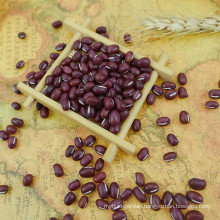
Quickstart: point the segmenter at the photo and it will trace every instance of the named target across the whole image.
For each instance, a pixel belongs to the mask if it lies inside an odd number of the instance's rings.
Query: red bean
[[[154,93],[152,93],[148,95],[146,99],[146,103],[149,105],[153,105],[155,102],[155,100],[156,98]]]
[[[73,154],[75,150],[75,146],[73,145],[69,145],[66,150],[65,153],[66,158],[67,157],[71,157]]]
[[[53,99],[54,101],[58,101],[60,98],[62,94],[63,93],[61,88],[55,88],[52,92],[50,96],[52,100]]]
[[[157,211],[161,210],[160,209],[161,203],[160,197],[157,195],[151,195],[149,200],[149,204],[150,204],[152,210]]]
[[[12,124],[17,127],[23,127],[24,123],[25,122],[21,119],[17,118],[12,118],[11,121]]]
[[[63,21],[58,20],[52,23],[53,28],[55,28],[56,29],[61,27],[63,23],[61,22]]]
[[[160,87],[156,85],[155,84],[152,88],[152,92],[156,95],[158,96],[162,96],[163,94],[163,89]]]
[[[49,85],[43,92],[45,96],[49,97],[53,91],[54,90],[54,86],[53,85]],[[42,107],[43,107],[43,106],[42,105]]]
[[[82,158],[85,153],[83,149],[79,149],[77,150],[73,153],[72,158],[74,161],[78,161]]]
[[[44,117],[44,119],[49,117],[49,109],[46,107],[42,107],[40,111],[40,114],[43,119]]]
[[[185,219],[188,220],[203,220],[204,218],[203,214],[196,210],[192,210],[188,211],[185,215]]]
[[[182,124],[186,124],[190,122],[190,118],[189,114],[185,111],[181,111],[179,114],[179,119]]]
[[[101,26],[96,29],[96,33],[101,34],[102,33],[106,33],[106,27],[102,26]]]
[[[39,111],[43,106],[41,103],[37,102],[36,105],[36,109]]]
[[[116,211],[120,210],[123,206],[123,200],[119,199],[116,199],[112,200],[109,204],[110,208],[112,211]]]
[[[167,90],[164,94],[164,97],[168,100],[172,100],[176,98],[178,94],[178,92],[174,89],[169,89],[171,90]]]
[[[81,40],[76,40],[73,45],[73,49],[76,51],[79,51],[81,49],[82,45],[80,41]]]
[[[58,177],[60,177],[64,175],[63,169],[61,165],[59,164],[54,164],[53,167],[54,174]]]
[[[119,187],[118,183],[114,182],[113,181],[110,185],[110,196],[113,200],[114,199],[118,198],[120,190]]]
[[[59,44],[55,47],[56,51],[62,51],[66,46],[66,44],[65,43],[61,43]]]
[[[89,37],[83,37],[81,40],[82,43],[90,45],[93,43],[93,39]]]
[[[45,60],[43,61],[39,64],[39,69],[41,70],[45,70],[48,65],[48,62]]]
[[[136,101],[139,100],[142,96],[142,92],[139,90],[137,90],[133,93],[132,98],[135,102]]]
[[[147,196],[146,195],[140,187],[136,187],[133,189],[133,193],[137,200],[141,202],[141,203],[145,203],[147,199]]]
[[[187,199],[194,203],[198,204],[202,204],[203,202],[203,198],[201,194],[197,192],[191,191],[187,191],[186,193],[186,197],[189,198]]]
[[[20,32],[19,34],[18,32],[18,36],[21,40],[22,39],[26,38],[26,33],[24,32]]]
[[[8,125],[6,128],[7,133],[10,134],[15,134],[17,132],[17,128],[13,125]]]
[[[71,214],[66,214],[63,218],[63,220],[73,220],[73,218]]]
[[[145,147],[143,148],[138,152],[137,156],[138,160],[142,161],[146,160],[149,155],[149,152],[147,148]]]
[[[93,177],[95,174],[95,168],[91,167],[84,167],[82,168],[81,168],[79,172],[80,176],[86,178]]]
[[[50,75],[46,77],[45,82],[46,85],[53,85],[54,81],[54,77],[51,75]]]
[[[113,98],[115,105],[116,109],[120,112],[122,112],[126,110],[126,105],[123,100],[117,97],[115,97]]]
[[[186,209],[189,205],[189,203],[187,199],[183,194],[179,193],[178,193],[174,195],[174,200],[176,204],[180,206],[180,209]]]
[[[16,68],[19,69],[21,69],[24,65],[25,64],[24,61],[20,60],[22,61],[20,61],[16,64]]]
[[[161,85],[161,88],[165,89],[163,90],[175,89],[176,88],[176,84],[175,83],[166,81],[167,82],[163,82]]]
[[[143,83],[145,83],[149,81],[150,79],[150,74],[148,73],[143,73],[141,74],[136,78]]]
[[[72,204],[73,204],[73,203],[76,199],[76,195],[72,192],[68,192],[70,193],[67,193],[64,199],[64,204],[68,206]]]
[[[155,183],[154,182],[150,182],[144,185],[144,191],[149,194],[153,194],[157,192],[159,190],[159,186]]]
[[[82,209],[83,209],[87,206],[88,202],[88,197],[86,196],[82,196],[78,202],[78,206]]]
[[[187,90],[183,87],[179,87],[178,90],[178,94],[180,98],[187,98],[188,96]]]
[[[120,197],[122,200],[128,200],[132,194],[132,190],[130,188],[126,188],[121,194]]]
[[[120,115],[118,111],[116,110],[112,110],[109,116],[109,123],[113,126],[118,125],[120,122]]]
[[[139,119],[135,119],[132,124],[132,129],[135,133],[136,132],[140,131],[141,127],[141,121]]]
[[[168,162],[172,161],[176,159],[177,155],[175,152],[169,152],[165,154],[164,153],[163,159],[167,162]]]
[[[206,181],[203,179],[197,178],[193,178],[189,180],[189,186],[195,190],[201,190],[205,189],[206,185]]]
[[[110,54],[115,54],[119,52],[119,46],[117,45],[111,45],[107,47],[107,53]]]
[[[135,175],[135,182],[139,187],[143,187],[145,184],[145,178],[143,174],[144,173],[136,172]]]
[[[18,110],[22,107],[21,106],[18,102],[14,102],[10,105],[16,110]]]
[[[89,154],[85,154],[81,159],[80,162],[81,166],[86,166],[90,163],[92,163],[90,162],[94,159],[93,158],[92,154],[88,153]]]
[[[87,44],[83,44],[81,50],[86,53],[89,53],[87,52],[91,49],[90,48]],[[88,59],[87,61],[88,58],[87,55],[83,55],[81,61],[82,62],[87,63]]]
[[[168,206],[170,206],[172,204],[173,200],[173,194],[171,192],[167,191],[163,193],[162,201],[161,201],[163,205]]]
[[[100,155],[104,155],[104,154],[107,149],[107,148],[102,145],[96,145],[95,148],[96,153],[98,153]]]
[[[52,60],[56,60],[58,58],[59,54],[57,53],[52,53],[51,52],[50,57]]]
[[[91,182],[89,182],[87,183],[83,185],[82,185],[81,189],[81,193],[85,195],[91,193],[95,190],[96,186],[95,183]]]
[[[12,88],[15,93],[17,94],[21,94],[21,91],[17,88],[17,84],[14,84]]]
[[[179,73],[177,77],[178,81],[180,85],[185,85],[187,82],[187,78],[185,74],[183,73]]]
[[[15,148],[17,144],[17,138],[15,136],[11,136],[10,138],[9,136],[8,143],[8,147],[11,149]]]
[[[94,144],[96,140],[95,136],[91,135],[90,135],[84,140],[84,144],[89,147],[90,147]]]
[[[132,51],[128,51],[125,56],[125,61],[128,63],[132,62],[134,59],[134,53]]]
[[[28,79],[29,80],[33,78],[34,78],[34,76],[36,72],[32,71],[30,72],[26,75],[27,80]]]
[[[122,219],[126,220],[127,218],[126,213],[122,210],[121,210],[117,211],[118,212],[113,213],[112,218],[114,220],[124,220]]]
[[[132,41],[131,35],[127,33],[124,35],[124,42],[129,43]]]
[[[8,192],[9,188],[7,185],[0,185],[0,194],[4,194]]]
[[[207,101],[205,104],[206,107],[210,109],[216,109],[220,106],[219,105],[216,101]]]
[[[168,134],[167,139],[168,143],[173,146],[179,145],[178,144],[179,142],[175,135],[171,134]]]
[[[101,199],[105,199],[108,198],[109,194],[109,190],[107,184],[104,182],[102,182],[98,184],[97,188],[99,196]]]
[[[97,199],[96,201],[96,205],[99,209],[103,210],[108,209],[109,204],[106,200],[102,199]]]
[[[33,180],[33,175],[29,174],[28,174],[24,176],[23,181],[23,185],[26,186],[30,186],[32,184]]]
[[[150,65],[150,61],[149,58],[144,57],[144,58],[139,59],[137,64],[139,68],[144,68],[149,66]]]
[[[170,124],[170,118],[166,117],[162,117],[158,118],[156,122],[157,124],[157,125],[161,126],[165,126]]]
[[[170,213],[173,220],[184,220],[184,216],[182,212],[179,208],[173,207],[171,208],[170,209]]]
[[[114,134],[118,134],[121,128],[121,125],[120,124],[116,124],[118,125],[110,126],[110,132],[112,132]]]
[[[54,217],[50,217],[50,219],[48,220],[56,220],[58,219]]]
[[[210,90],[209,93],[209,97],[215,99],[220,99],[220,90],[218,89],[214,90]]]
[[[103,43],[101,42],[96,42],[91,46],[91,50],[92,49],[97,52],[100,51],[100,50],[103,45]]]
[[[95,175],[93,178],[93,180],[95,183],[99,183],[103,181],[104,179],[105,181],[106,175],[104,172],[100,172],[96,174]]]
[[[81,185],[80,181],[77,179],[74,180],[70,183],[69,183],[68,187],[70,191],[74,191],[78,189]]]

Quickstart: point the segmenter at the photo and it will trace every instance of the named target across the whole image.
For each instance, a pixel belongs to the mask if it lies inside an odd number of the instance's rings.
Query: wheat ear
[[[130,29],[132,36],[132,38],[137,37],[143,38],[143,36],[148,35],[150,35],[151,39],[152,37],[157,38],[164,37],[168,38],[172,37],[183,36],[188,34],[209,33],[215,33],[220,31],[220,16],[207,17],[202,19],[191,17],[185,18],[187,17],[159,16],[147,16],[143,18],[142,18],[140,22],[140,25],[135,26],[131,28]],[[126,30],[127,33],[130,30]]]

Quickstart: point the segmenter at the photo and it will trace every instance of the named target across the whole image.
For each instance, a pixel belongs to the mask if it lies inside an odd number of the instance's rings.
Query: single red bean
[[[57,45],[56,44],[56,48],[55,46],[56,51],[63,51],[61,50],[65,49],[66,45],[65,43],[61,43]]]
[[[170,118],[166,117],[161,117],[156,120],[157,125],[161,126],[165,126],[170,124]]]
[[[87,206],[88,202],[88,197],[86,196],[82,196],[78,202],[78,206],[82,209],[83,209]]]
[[[91,46],[91,50],[92,49],[97,52],[100,51],[100,50],[103,45],[103,43],[101,42],[96,42]]]
[[[123,200],[119,199],[116,199],[112,200],[109,204],[110,208],[112,211],[116,211],[120,210],[123,206]]]
[[[156,95],[158,96],[162,96],[163,94],[163,89],[160,87],[156,85],[155,84],[152,88],[152,92]]]
[[[155,102],[156,97],[154,93],[152,93],[148,95],[146,99],[146,103],[149,105],[153,105]]]
[[[64,175],[63,169],[61,165],[59,164],[54,164],[53,167],[54,174],[58,177],[60,177]]]
[[[203,202],[203,198],[201,194],[197,192],[191,191],[187,191],[186,193],[186,197],[189,198],[187,199],[194,203],[198,204],[202,204]]]
[[[131,35],[127,33],[124,35],[124,42],[126,43],[130,43],[132,40]]]
[[[102,26],[101,26],[96,29],[96,33],[101,34],[102,33],[106,33],[106,27]]]
[[[53,85],[49,85],[43,92],[45,96],[49,97],[53,91],[54,90],[54,86]],[[42,105],[42,107],[43,107],[43,106]]]
[[[20,32],[19,34],[18,32],[18,36],[21,40],[22,39],[26,38],[26,33],[24,32]]]
[[[99,196],[101,199],[105,199],[108,198],[109,194],[109,190],[107,184],[104,182],[102,182],[98,184],[97,188]]]
[[[119,187],[118,183],[114,182],[113,181],[110,185],[110,196],[113,200],[114,199],[118,198],[120,190]]]
[[[178,94],[180,98],[187,98],[188,96],[187,90],[183,87],[179,87],[178,90]]]
[[[203,179],[197,178],[193,178],[189,180],[189,186],[195,190],[201,190],[205,189],[206,185],[206,181]]]
[[[15,148],[17,144],[17,138],[15,136],[11,136],[10,138],[9,136],[8,143],[8,147],[11,149]]]
[[[171,208],[170,209],[170,213],[173,220],[184,220],[184,216],[182,212],[179,208],[173,207]]]
[[[29,174],[28,174],[24,176],[23,181],[23,185],[26,186],[30,186],[32,184],[33,180],[33,175]]]
[[[118,210],[120,211],[115,211],[117,212],[113,213],[112,218],[114,220],[124,220],[122,219],[126,220],[127,219],[127,215],[126,214],[123,210]]]
[[[85,44],[83,44],[81,49],[84,53],[88,53],[88,52],[90,49],[89,45]],[[82,62],[83,62],[87,63],[88,59],[87,55],[83,55],[81,61]]]
[[[168,162],[172,161],[176,159],[177,155],[175,152],[169,152],[165,154],[164,153],[163,159],[167,162]]]
[[[56,220],[58,219],[54,217],[50,217],[50,219],[48,220]]]
[[[66,214],[63,218],[63,220],[73,220],[73,218],[71,214]]]
[[[145,83],[149,81],[150,80],[150,76],[152,76],[148,73],[143,73],[141,74],[136,78],[143,83]],[[160,89],[161,89],[161,88],[160,87]],[[162,91],[163,91],[163,90],[162,89]]]
[[[216,101],[207,101],[205,104],[206,107],[210,109],[216,109],[220,106],[219,105]]]
[[[149,203],[151,207],[151,209],[155,211],[159,211],[161,206],[161,200],[159,196],[157,195],[151,195],[149,201]]]
[[[215,99],[220,99],[220,90],[216,89],[217,90],[210,90],[209,93],[209,97]]]
[[[72,204],[73,204],[73,203],[76,199],[76,195],[72,192],[68,192],[70,193],[67,193],[64,199],[64,204],[68,206]]]
[[[20,60],[22,61],[20,61],[16,64],[16,68],[19,69],[21,69],[24,65],[25,64],[24,61]]]
[[[37,102],[36,105],[36,109],[39,111],[43,106],[41,103]]]
[[[175,89],[169,89],[171,90],[167,90],[164,94],[164,97],[168,100],[172,100],[176,98],[178,93]]]
[[[21,91],[17,88],[17,84],[14,84],[12,88],[15,93],[17,94],[21,94]]]
[[[203,220],[204,218],[203,214],[196,210],[192,210],[188,211],[185,215],[185,219],[188,220]]]
[[[119,52],[119,46],[117,45],[111,45],[107,47],[107,53],[110,54],[115,54]]]
[[[58,101],[60,98],[63,92],[61,88],[55,88],[52,92],[50,96],[50,98],[54,100],[54,101]]]
[[[74,140],[75,146],[78,148],[82,148],[84,144],[82,138],[80,137],[76,137]]]
[[[104,172],[100,172],[96,174],[95,175],[93,178],[93,180],[95,183],[99,183],[103,181],[104,179],[105,181],[106,175]]]
[[[135,102],[136,101],[138,100],[142,97],[142,93],[141,90],[137,90],[133,93],[132,98]]]
[[[45,60],[43,60],[39,65],[39,69],[41,70],[45,70],[48,65],[48,62]]]
[[[71,157],[73,154],[75,150],[75,146],[73,145],[69,145],[66,150],[65,153],[66,158],[67,157]]]
[[[36,72],[32,71],[30,72],[26,75],[27,80],[28,79],[29,80],[33,78],[34,78],[34,76]]]
[[[8,192],[9,188],[7,185],[0,185],[0,194],[4,194]]]
[[[95,174],[95,168],[91,167],[84,167],[80,169],[79,172],[80,176],[86,178],[93,177]]]
[[[143,174],[144,173],[136,172],[135,175],[135,182],[139,187],[143,187],[145,184],[145,178]]]
[[[167,191],[165,192],[164,192],[162,197],[162,201],[161,201],[163,205],[168,206],[170,206],[172,204],[173,200],[173,194],[171,192]]]
[[[25,122],[21,119],[17,118],[12,118],[11,121],[12,124],[17,127],[23,127],[24,123]]]
[[[149,152],[147,148],[145,147],[143,148],[138,152],[137,156],[138,160],[142,161],[146,160],[149,155]]]
[[[45,119],[46,118],[50,117],[49,116],[49,109],[46,107],[42,107],[40,111],[40,116]]]
[[[133,193],[137,200],[141,202],[141,203],[145,203],[147,199],[147,196],[146,195],[140,187],[136,187],[133,189]]]
[[[175,203],[179,206],[180,209],[185,209],[189,206],[189,202],[185,196],[181,193],[178,193],[174,195],[174,199]]]
[[[126,188],[121,194],[120,197],[122,200],[128,200],[132,194],[132,190],[130,188]]]
[[[183,73],[179,73],[177,77],[178,81],[180,85],[185,85],[187,82],[187,78],[185,74]]]
[[[52,60],[56,60],[58,58],[59,54],[54,52],[55,53],[51,53],[50,56],[50,57]]]
[[[70,183],[69,183],[68,187],[70,191],[74,191],[78,189],[81,185],[80,181],[77,179],[74,180]]]
[[[61,22],[63,21],[58,20],[52,23],[53,28],[55,28],[56,29],[61,27],[63,23]]]
[[[85,153],[83,149],[79,149],[77,150],[73,153],[72,158],[74,161],[78,161],[82,158]]]
[[[104,155],[104,154],[107,149],[107,148],[102,145],[96,145],[95,148],[96,153],[98,153],[100,155]]]
[[[93,39],[89,37],[83,37],[81,40],[82,43],[85,44],[91,45],[93,43]]]
[[[96,161],[95,165],[95,169],[98,173],[99,172],[103,169],[104,165],[104,160],[101,158],[100,158]]]
[[[89,182],[87,183],[83,185],[82,185],[81,189],[81,193],[85,195],[91,193],[95,190],[96,186],[95,183],[91,182]]]
[[[179,119],[182,124],[186,124],[190,122],[190,118],[189,114],[185,111],[181,111],[179,114]]]
[[[139,59],[137,64],[139,68],[144,68],[149,66],[150,65],[150,61],[149,58],[144,57],[144,58]]]
[[[95,136],[91,135],[90,135],[84,140],[84,144],[89,147],[90,147],[94,144],[96,140]]]
[[[144,185],[144,191],[149,194],[153,194],[157,192],[159,190],[159,186],[155,183],[154,182],[150,182]]]
[[[179,142],[175,135],[171,134],[168,134],[167,136],[167,140],[170,145],[174,146],[178,145]]]
[[[17,132],[17,128],[13,125],[8,125],[6,128],[7,133],[10,134],[15,134]],[[1,138],[1,137],[0,136],[0,138]]]
[[[97,199],[96,201],[96,205],[99,209],[103,210],[108,209],[109,204],[106,200],[102,199]]]
[[[163,82],[161,85],[161,88],[165,89],[163,90],[175,89],[176,88],[176,84],[175,83],[166,81],[167,82]]]
[[[128,63],[132,62],[134,59],[134,53],[132,51],[128,51],[125,56],[125,61]]]
[[[14,102],[10,105],[16,110],[18,110],[22,107],[21,106],[18,102]]]
[[[140,131],[141,127],[141,121],[139,119],[135,119],[132,124],[132,129],[135,133],[136,132]]]
[[[90,162],[91,164],[91,162],[93,159],[93,155],[89,153],[87,154],[86,154],[81,158],[80,162],[81,166],[87,166]]]
[[[51,75],[50,75],[46,77],[45,81],[46,85],[53,85],[54,81],[54,77]]]

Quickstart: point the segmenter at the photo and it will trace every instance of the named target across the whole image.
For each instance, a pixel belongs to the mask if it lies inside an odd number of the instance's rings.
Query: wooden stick
[[[134,105],[130,111],[130,113],[128,117],[122,124],[120,132],[116,135],[119,137],[123,139],[125,138],[135,118],[142,106],[145,101],[147,96],[155,83],[159,76],[158,72],[154,71],[151,73],[151,77],[150,80],[146,83],[145,84],[144,88],[142,91],[142,98],[137,101],[136,101]],[[113,160],[117,152],[118,148],[115,144],[111,143],[110,143],[102,159],[109,163],[111,163]],[[159,62],[161,65],[165,65],[168,59],[168,55],[166,54],[162,54],[159,60]]]
[[[121,148],[124,151],[129,154],[134,155],[136,151],[136,146],[135,146],[121,138],[106,130],[100,126],[76,113],[70,110],[66,111],[63,111],[61,104],[47,97],[43,94],[33,89],[21,82],[19,82],[17,86],[19,90],[25,94],[32,96],[35,99],[45,106],[46,106],[50,109],[60,113],[68,118],[77,124],[88,129],[96,135],[102,138],[111,143],[117,144],[117,146]]]
[[[129,49],[118,44],[96,33],[86,28],[81,26],[74,22],[68,19],[65,19],[64,24],[66,27],[70,32],[79,31],[86,36],[88,36],[92,38],[97,41],[99,41],[108,46],[114,44],[119,45],[120,51],[124,52],[122,53],[126,53],[130,50]],[[151,67],[158,72],[160,76],[163,80],[167,81],[171,80],[174,73],[174,71],[163,65],[151,59]],[[136,58],[139,59],[143,57],[145,57],[136,53],[134,53]]]
[[[35,88],[36,91],[41,91],[45,86],[45,80],[47,76],[52,74],[53,71],[56,67],[58,65],[62,62],[62,60],[68,56],[72,49],[73,43],[81,37],[81,33],[79,32],[74,35],[74,36],[66,46],[62,53],[59,56],[55,61],[53,64]],[[33,103],[34,99],[33,97],[29,96],[25,101],[23,104],[24,107],[31,107],[29,106]],[[86,27],[91,23],[91,19],[89,17],[82,26]]]

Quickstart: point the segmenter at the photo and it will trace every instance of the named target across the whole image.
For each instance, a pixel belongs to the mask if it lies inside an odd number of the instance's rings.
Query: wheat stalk
[[[191,17],[185,18],[187,17],[159,16],[147,16],[140,20],[140,25],[135,26],[129,29],[134,31],[134,33],[132,33],[132,38],[134,37],[138,37],[138,36],[143,38],[144,35],[150,35],[150,37],[168,37],[166,38],[188,35],[188,34],[209,33],[215,33],[220,31],[220,16],[207,17],[202,19]]]

